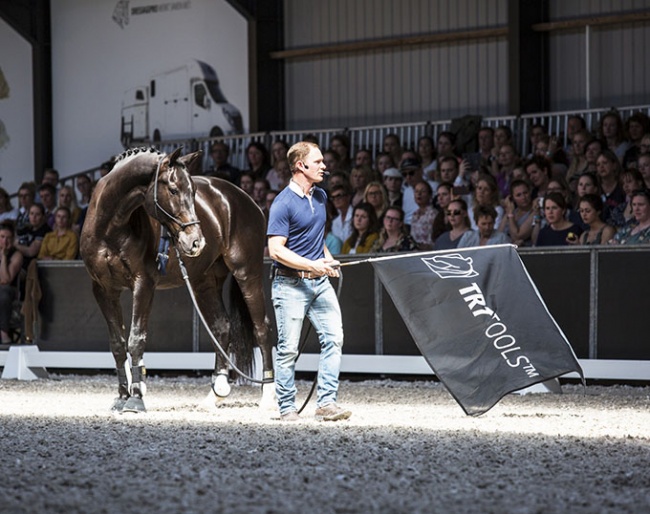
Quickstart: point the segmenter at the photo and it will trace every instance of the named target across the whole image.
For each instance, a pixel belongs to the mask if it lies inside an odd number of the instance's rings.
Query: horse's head
[[[199,256],[206,244],[195,209],[195,201],[196,187],[191,177],[191,173],[200,171],[201,159],[201,151],[180,157],[181,148],[177,148],[172,154],[166,156],[159,162],[154,178],[147,192],[145,204],[148,213],[168,229],[179,249],[185,255],[191,257]]]

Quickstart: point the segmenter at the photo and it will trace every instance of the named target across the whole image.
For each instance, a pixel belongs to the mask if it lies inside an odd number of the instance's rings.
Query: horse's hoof
[[[147,412],[142,398],[135,397],[131,396],[125,403],[123,407],[121,412],[126,413],[126,412],[131,413],[136,413]]]
[[[119,412],[121,413],[122,412],[127,401],[127,398],[119,397],[114,399],[114,401],[111,407],[111,411]]]
[[[259,403],[259,409],[266,411],[277,411],[278,407],[277,400],[276,400],[274,383],[262,384],[262,396]]]
[[[231,391],[231,387],[228,381],[227,375],[221,374],[216,376],[212,385],[212,388],[217,397],[223,398],[229,396]]]

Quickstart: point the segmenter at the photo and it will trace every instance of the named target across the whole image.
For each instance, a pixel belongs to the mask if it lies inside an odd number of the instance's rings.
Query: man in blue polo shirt
[[[304,316],[308,317],[318,334],[321,348],[317,387],[317,402],[316,417],[328,421],[347,419],[352,413],[336,404],[343,339],[342,321],[340,307],[329,277],[337,277],[340,263],[333,259],[324,242],[327,196],[324,190],[314,185],[323,181],[325,169],[322,154],[317,145],[299,141],[288,150],[287,158],[293,174],[290,183],[275,199],[270,210],[267,233],[269,254],[274,261],[273,270],[272,299],[276,317],[278,336],[275,370],[276,393],[282,421],[296,421],[300,419],[296,408],[295,365]]]

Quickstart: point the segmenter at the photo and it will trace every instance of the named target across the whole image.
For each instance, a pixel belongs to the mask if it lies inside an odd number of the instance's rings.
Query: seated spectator
[[[289,184],[291,177],[291,172],[289,163],[285,158],[284,160],[280,160],[275,163],[274,168],[276,179],[275,185],[270,183],[271,189],[279,192],[283,190]]]
[[[241,172],[238,168],[229,163],[230,148],[224,141],[217,141],[211,145],[210,154],[213,161],[213,166],[205,175],[214,176],[226,180],[238,185],[240,180]]]
[[[42,204],[45,209],[46,223],[52,228],[54,227],[55,219],[54,220],[55,214],[57,198],[56,193],[56,188],[49,183],[43,183],[38,187],[38,191]]]
[[[451,200],[445,213],[451,229],[441,234],[435,241],[434,246],[434,250],[445,250],[457,248],[461,238],[465,232],[471,230],[471,224],[467,212],[467,203],[462,199],[459,198]]]
[[[330,174],[327,178],[327,186],[328,194],[330,194],[335,186],[340,185],[344,186],[347,191],[351,191],[351,188],[348,174],[341,171],[337,171]]]
[[[380,182],[374,181],[367,185],[364,193],[363,202],[368,203],[374,207],[377,219],[377,220],[381,221],[385,211],[389,205],[388,199],[388,195],[383,185]]]
[[[601,197],[595,194],[586,194],[579,201],[579,212],[582,219],[583,225],[587,227],[578,240],[574,241],[569,240],[569,244],[592,245],[604,245],[616,234],[616,228],[605,223],[602,220],[603,203]]]
[[[70,210],[66,207],[58,207],[55,212],[55,225],[52,231],[46,234],[43,240],[38,256],[38,260],[72,260],[77,258],[79,246],[78,237],[71,228],[70,217]]]
[[[505,215],[502,219],[498,229],[509,237],[513,243],[518,246],[532,246],[532,241],[531,237],[533,229],[534,211],[529,182],[524,180],[518,179],[512,182],[510,186],[510,195],[504,200],[505,210]]]
[[[15,209],[12,204],[8,192],[4,188],[0,188],[0,222],[7,220],[15,221],[18,216],[18,209]]]
[[[536,144],[535,150],[535,154],[543,156],[549,159],[552,164],[552,176],[559,175],[565,176],[568,168],[569,163],[568,158],[557,137],[558,136],[553,136],[543,135]]]
[[[436,179],[435,173],[436,169],[436,162],[434,148],[434,141],[430,136],[426,136],[419,137],[417,150],[419,158],[422,164],[423,172],[423,176],[428,180],[435,181]]]
[[[472,230],[466,231],[461,237],[457,247],[462,248],[502,244],[510,243],[510,239],[503,233],[495,230],[495,222],[497,214],[495,209],[490,206],[478,206],[474,213],[475,222],[478,228],[476,231]]]
[[[325,166],[326,171],[330,173],[330,179],[333,174],[338,173],[344,174],[347,178],[348,174],[346,172],[342,172],[339,167],[340,157],[333,149],[328,149],[323,152],[323,162]]]
[[[633,245],[650,244],[650,191],[646,189],[634,192],[631,197],[632,210],[634,215],[634,221],[628,225],[619,230],[613,238],[608,242],[612,244]]]
[[[375,162],[376,164],[376,174],[383,177],[386,169],[393,168],[397,168],[397,164],[391,155],[387,153],[380,153],[377,157]]]
[[[586,194],[596,194],[601,195],[601,191],[597,176],[591,172],[585,172],[579,176],[576,191],[576,195],[577,201],[575,205],[577,209],[579,207],[578,203],[580,198]]]
[[[437,213],[433,222],[431,239],[434,243],[441,234],[451,229],[451,226],[447,220],[446,213],[448,207],[453,197],[453,185],[448,182],[443,182],[438,185],[438,190],[435,204],[437,207]]]
[[[74,225],[78,223],[79,217],[81,213],[81,209],[77,206],[76,197],[73,190],[71,186],[64,185],[59,189],[58,198],[58,206],[62,206],[66,207],[70,210],[71,214],[71,224]]]
[[[326,210],[325,239],[325,244],[332,255],[337,255],[341,253],[343,242],[336,236],[332,232],[332,220],[337,216],[337,211],[332,202],[329,198],[326,205]]]
[[[269,182],[265,179],[257,178],[254,183],[253,193],[252,197],[256,204],[263,210],[266,206],[266,195],[270,189]]]
[[[401,156],[402,152],[402,148],[400,139],[398,135],[393,133],[390,133],[384,136],[382,146],[382,150],[383,154],[388,155],[392,161],[391,167],[396,167],[399,163]],[[379,169],[379,161],[378,163],[378,171],[382,172],[383,170]],[[378,156],[378,162],[380,157]]]
[[[20,251],[23,256],[23,266],[26,271],[30,262],[38,256],[44,238],[46,234],[53,231],[46,222],[44,207],[39,203],[35,203],[30,207],[29,214],[29,223],[22,233],[18,236],[18,240],[15,247]]]
[[[29,225],[29,215],[30,207],[34,204],[35,196],[35,186],[33,182],[23,182],[18,191],[19,206],[16,221],[16,232],[19,236],[23,230]]]
[[[563,246],[568,245],[570,240],[577,239],[583,231],[581,227],[567,220],[566,217],[567,203],[565,198],[561,193],[553,192],[548,194],[544,197],[543,204],[544,216],[547,224],[541,229],[539,223],[535,225],[532,236],[536,246]]]
[[[359,167],[365,166],[373,170],[373,162],[371,150],[364,148],[357,150],[355,155],[354,166]]]
[[[622,171],[622,167],[616,155],[610,150],[604,150],[597,159],[597,171],[604,204],[611,210],[621,203],[625,201],[625,194],[620,183],[620,175]]]
[[[637,159],[637,168],[641,174],[644,181],[644,187],[650,189],[650,136],[645,136],[644,137],[644,142],[647,137],[648,139],[649,148],[646,152],[641,153]]]
[[[573,194],[575,194],[577,187],[577,181],[579,177],[583,172],[587,171],[588,165],[585,155],[585,148],[590,136],[587,131],[583,129],[576,132],[573,136],[571,144],[572,151],[571,154],[571,161],[566,173],[566,179]]]
[[[344,185],[336,185],[330,189],[330,198],[337,212],[337,214],[333,220],[332,225],[332,233],[342,241],[346,241],[350,236],[352,232],[352,208],[350,204],[351,194],[349,190]]]
[[[359,254],[368,253],[379,236],[378,231],[378,220],[376,216],[374,207],[371,204],[362,202],[354,208],[352,222],[352,229],[350,237],[344,243],[341,252],[343,254]]]
[[[12,220],[0,221],[0,336],[2,344],[10,344],[12,341],[10,335],[11,328],[10,323],[13,304],[18,296],[18,283],[23,261],[23,255],[14,247],[15,228]]]
[[[239,187],[246,192],[249,196],[253,197],[254,186],[256,178],[254,174],[250,171],[246,171],[241,174],[240,179]]]
[[[625,132],[628,136],[630,145],[624,156],[622,164],[624,169],[633,168],[637,168],[637,159],[641,152],[641,148],[640,148],[643,136],[650,133],[650,119],[645,113],[638,112],[631,115],[625,122]]]
[[[268,172],[271,167],[269,154],[268,150],[264,144],[258,141],[253,141],[246,147],[246,155],[248,163],[248,170],[246,170],[252,174],[254,180],[258,178],[265,178]]]
[[[488,206],[494,208],[497,213],[496,223],[499,227],[504,211],[500,204],[499,192],[496,181],[490,174],[481,174],[477,182],[476,187],[473,193],[472,202],[467,213],[470,217],[471,229],[478,230],[477,226],[472,212],[480,206]]]
[[[496,163],[498,165],[492,167],[492,175],[496,180],[500,196],[504,197],[509,194],[510,183],[513,179],[512,175],[514,170],[519,165],[519,158],[512,144],[506,143],[500,147]]]
[[[401,173],[397,168],[391,167],[383,171],[383,183],[388,194],[388,203],[391,205],[397,206],[401,208],[403,199],[402,186],[403,178]]]
[[[574,209],[572,207],[574,204],[568,184],[562,175],[558,175],[549,181],[546,191],[546,193],[557,192],[563,195],[567,204],[567,211],[565,215],[567,219],[573,223],[580,225],[584,229],[587,227],[582,226],[582,220],[580,216],[578,208]]]
[[[432,233],[433,235],[433,224],[438,212],[432,205],[432,201],[433,191],[430,184],[425,179],[415,184],[414,189],[414,195],[417,208],[412,217],[411,224],[410,234],[417,244],[420,250],[431,250],[433,247]]]
[[[626,152],[630,146],[630,142],[626,140],[624,126],[622,119],[619,113],[615,111],[610,111],[603,116],[600,121],[600,127],[599,134],[602,139],[606,142],[606,146],[603,150],[607,149],[613,153],[621,164],[624,158]]]
[[[598,157],[606,147],[606,144],[602,141],[600,139],[592,138],[587,143],[585,147],[585,157],[587,164],[586,171],[596,173],[597,171],[597,159]]]
[[[544,157],[536,155],[534,156],[524,164],[524,168],[533,188],[531,195],[533,199],[542,198],[545,196],[548,184],[552,177],[552,165],[550,161]]]
[[[78,190],[79,195],[77,203],[80,209],[82,210],[87,207],[88,203],[89,203],[93,188],[93,182],[87,174],[83,174],[78,176],[77,176],[75,181],[77,192]]]
[[[631,196],[634,191],[640,190],[645,188],[643,177],[638,169],[631,168],[623,171],[621,177],[622,187],[626,196],[625,202],[621,203],[609,211],[609,215],[606,219],[608,224],[618,228],[625,226],[634,218],[631,203]],[[650,159],[648,161],[650,165]]]
[[[364,195],[366,187],[372,180],[372,169],[369,167],[361,167],[352,169],[350,176],[350,182],[353,193],[351,204],[353,207],[364,201]]]
[[[374,244],[371,252],[383,253],[392,252],[403,252],[417,250],[417,244],[405,230],[404,221],[404,212],[401,208],[394,206],[390,206],[387,210],[384,216],[383,223],[383,228],[381,229],[379,238]]]
[[[288,182],[285,170],[278,171],[278,165],[283,162],[287,162],[287,154],[290,146],[283,140],[278,139],[271,145],[271,153],[272,167],[267,174],[266,178],[271,189],[279,191],[285,187]],[[288,162],[286,167],[288,170]],[[289,172],[289,179],[290,177],[290,170]]]
[[[498,159],[499,151],[503,145],[508,144],[514,147],[514,143],[512,130],[509,126],[505,125],[499,125],[494,131],[492,155],[491,163],[493,167],[497,166],[496,160]],[[493,174],[496,174],[496,169],[493,168]]]
[[[480,127],[478,134],[478,142],[480,158],[480,164],[484,166],[490,166],[493,157],[492,150],[494,147],[494,128],[487,126]]]

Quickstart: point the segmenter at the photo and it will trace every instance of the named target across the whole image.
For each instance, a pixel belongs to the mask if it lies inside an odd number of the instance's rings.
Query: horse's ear
[[[180,155],[182,151],[182,147],[179,147],[175,150],[168,156],[169,164],[171,166],[178,160]]]
[[[203,153],[202,151],[198,151],[185,155],[178,160],[183,163],[186,167],[191,175],[201,174],[203,173],[202,166],[202,160],[201,158]]]

